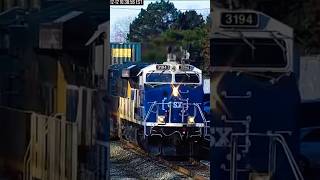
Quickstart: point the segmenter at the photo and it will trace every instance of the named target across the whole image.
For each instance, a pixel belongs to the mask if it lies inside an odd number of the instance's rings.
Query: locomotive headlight
[[[188,116],[188,122],[186,122],[190,125],[196,124],[195,123],[195,117],[193,116]]]
[[[172,86],[172,95],[176,97],[180,96],[179,95],[179,86],[174,87],[176,86]]]
[[[165,124],[165,116],[157,116],[157,124]]]

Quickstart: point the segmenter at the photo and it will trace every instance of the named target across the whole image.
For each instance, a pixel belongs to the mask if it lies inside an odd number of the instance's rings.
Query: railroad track
[[[210,178],[210,168],[208,164],[209,163],[203,163],[202,161],[198,161],[194,159],[191,159],[183,161],[174,161],[166,159],[160,156],[154,156],[149,154],[144,151],[138,146],[125,140],[121,140],[121,143],[124,148],[142,156],[145,156],[152,159],[157,162],[161,163],[163,165],[172,169],[177,172],[182,174],[190,178],[197,180],[209,180]]]

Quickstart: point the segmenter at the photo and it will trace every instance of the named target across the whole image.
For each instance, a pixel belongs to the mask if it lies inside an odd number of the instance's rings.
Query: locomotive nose
[[[163,92],[163,97],[168,97],[168,92],[166,91]]]

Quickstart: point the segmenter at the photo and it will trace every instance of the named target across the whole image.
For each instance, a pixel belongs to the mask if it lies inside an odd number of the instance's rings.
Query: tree
[[[192,64],[198,66],[202,66],[204,62],[205,52],[208,47],[204,48],[206,44],[209,40],[208,39],[208,29],[206,25],[201,27],[197,27],[193,29],[182,30],[176,29],[170,29],[162,33],[162,34],[148,42],[147,48],[145,48],[143,59],[146,59],[150,61],[155,61],[160,62],[166,60],[166,48],[169,46],[182,46],[183,48],[188,50],[191,56]]]
[[[149,40],[165,31],[166,30],[175,22],[178,17],[179,13],[175,7],[174,8],[174,4],[169,2],[169,1],[168,1],[163,0],[152,3],[149,4],[146,10],[142,9],[138,16],[130,25],[128,36],[128,40],[131,41],[141,42]]]
[[[113,28],[111,33],[114,34],[111,36],[115,38],[111,39],[112,42],[125,42],[127,39],[128,27],[131,21],[132,21],[132,17],[126,17],[124,18],[123,18],[114,23]]]
[[[203,26],[205,22],[202,16],[197,14],[198,13],[194,10],[190,10],[192,11],[187,11],[179,14],[178,17],[173,26],[174,29],[178,29],[182,30],[193,29],[197,27]]]
[[[188,50],[191,56],[192,64],[199,66],[204,66],[204,62],[209,62],[209,38],[208,38],[210,18],[204,20],[202,16],[193,10],[184,12],[182,13],[175,8],[173,4],[166,1],[162,0],[154,3],[150,3],[146,10],[142,9],[138,16],[130,25],[130,30],[128,36],[128,40],[142,42],[142,60],[148,62],[161,62],[166,61],[167,50],[168,46],[173,46],[177,47],[182,46],[183,48]]]

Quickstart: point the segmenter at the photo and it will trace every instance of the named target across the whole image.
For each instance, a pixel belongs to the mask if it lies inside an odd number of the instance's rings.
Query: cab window
[[[159,82],[171,82],[172,80],[172,75],[170,74],[152,73],[148,73],[146,76],[146,82],[150,82],[154,83]]]
[[[200,82],[199,77],[197,74],[188,74],[184,73],[186,74],[176,74],[175,77],[175,82],[180,83],[198,83]]]

